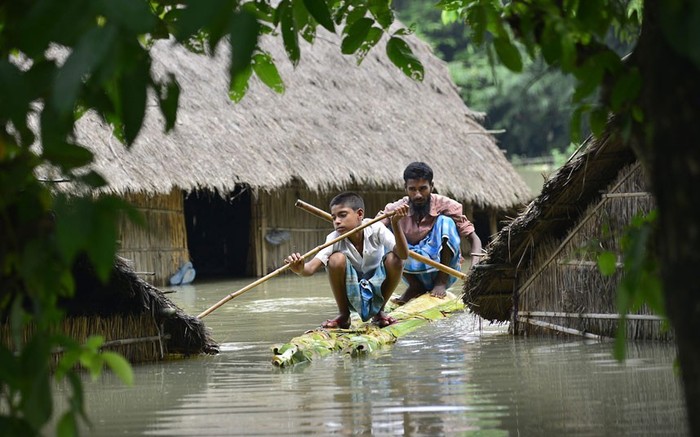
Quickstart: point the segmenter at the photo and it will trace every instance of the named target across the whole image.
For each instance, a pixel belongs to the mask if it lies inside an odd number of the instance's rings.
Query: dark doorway
[[[247,276],[250,231],[251,205],[250,190],[246,187],[238,187],[234,192],[224,196],[205,190],[190,193],[185,195],[184,206],[188,246],[193,265],[197,273],[197,279],[242,277]]]

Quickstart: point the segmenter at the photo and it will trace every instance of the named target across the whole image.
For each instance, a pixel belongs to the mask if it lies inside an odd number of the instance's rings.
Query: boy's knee
[[[384,260],[384,266],[386,271],[395,270],[401,270],[403,267],[403,260],[393,253],[388,253]]]
[[[339,252],[334,252],[329,258],[327,266],[328,269],[345,269],[346,265],[346,259],[345,255]]]

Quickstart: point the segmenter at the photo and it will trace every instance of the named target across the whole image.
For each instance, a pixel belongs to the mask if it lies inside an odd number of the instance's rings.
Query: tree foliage
[[[516,38],[495,37],[495,33],[488,31],[486,20],[496,17],[487,13],[491,3],[497,8],[500,2],[425,2],[414,0],[401,0],[393,2],[401,19],[415,28],[417,33],[434,47],[436,54],[448,63],[453,78],[459,87],[463,99],[470,108],[485,112],[488,127],[506,131],[498,135],[500,146],[513,156],[542,156],[567,147],[572,140],[576,141],[590,132],[585,117],[582,125],[578,118],[584,111],[577,113],[576,131],[572,132],[570,122],[575,113],[576,103],[584,103],[590,107],[595,95],[577,96],[577,102],[573,102],[575,79],[570,72],[558,69],[559,62],[548,62],[543,59],[543,50],[532,50],[528,53],[524,44]],[[631,20],[623,25],[604,30],[602,41],[618,55],[628,54],[635,40],[638,22]],[[471,18],[461,5],[468,4],[472,11]],[[520,14],[514,8],[510,15]],[[509,30],[504,29],[505,35],[510,35]]]
[[[63,315],[56,301],[74,294],[74,281],[70,270],[79,255],[86,254],[101,279],[106,281],[113,267],[116,244],[116,222],[123,213],[134,217],[134,211],[116,197],[104,194],[95,198],[92,193],[109,191],[103,178],[89,169],[94,155],[76,140],[75,123],[82,115],[91,110],[112,126],[117,137],[130,147],[141,131],[149,95],[156,100],[164,119],[165,132],[175,127],[180,87],[172,74],[157,79],[152,73],[149,46],[156,39],[169,38],[196,51],[212,55],[223,40],[231,45],[229,97],[236,102],[244,97],[252,75],[277,92],[285,91],[273,57],[258,44],[262,37],[281,37],[287,56],[295,66],[302,59],[300,40],[313,41],[320,26],[331,32],[342,32],[342,52],[356,57],[358,63],[387,34],[386,55],[401,71],[420,81],[424,68],[403,39],[407,29],[393,28],[394,14],[387,0],[285,0],[277,1],[227,0],[41,0],[1,2],[0,8],[0,314],[14,336],[12,346],[0,344],[0,430],[16,435],[37,435],[53,415],[61,414],[57,429],[59,435],[77,434],[78,418],[85,418],[80,379],[75,371],[77,364],[96,375],[105,364],[129,383],[132,378],[128,364],[114,353],[100,352],[101,338],[90,338],[84,346],[54,333],[53,328]],[[68,412],[53,412],[50,377],[67,378],[73,390]],[[55,370],[49,365],[52,351],[62,349],[62,358]],[[25,342],[20,335],[31,324],[34,333]],[[69,189],[59,189],[59,182],[69,181]]]

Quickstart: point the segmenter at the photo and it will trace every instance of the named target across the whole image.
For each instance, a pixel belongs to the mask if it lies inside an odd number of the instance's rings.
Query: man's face
[[[432,190],[432,183],[425,179],[408,179],[405,184],[406,192],[409,198],[409,203],[412,208],[420,209],[429,203],[430,198],[430,194]]]

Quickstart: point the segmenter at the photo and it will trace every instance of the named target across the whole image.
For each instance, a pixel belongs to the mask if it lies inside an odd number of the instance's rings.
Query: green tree
[[[574,118],[575,127],[584,111],[589,113],[593,133],[599,134],[608,128],[634,149],[651,180],[652,190],[658,205],[658,232],[654,235],[664,292],[664,302],[676,339],[690,427],[692,435],[700,435],[700,339],[700,286],[693,272],[700,263],[700,230],[694,208],[700,203],[700,191],[695,188],[700,181],[700,148],[695,144],[700,135],[700,43],[700,3],[688,0],[672,0],[667,2],[630,0],[519,0],[503,2],[495,0],[441,0],[438,5],[444,10],[457,15],[471,26],[473,41],[491,43],[500,61],[514,72],[523,70],[522,52],[533,58],[541,54],[547,64],[575,77],[576,81],[574,99],[579,105]],[[606,38],[610,31],[633,32],[642,22],[636,45],[629,57],[621,58]],[[587,96],[597,97],[594,105],[584,103]]]
[[[486,112],[485,123],[487,127],[505,131],[497,135],[499,146],[513,156],[540,156],[567,146],[570,141],[569,121],[573,112],[571,100],[573,92],[573,80],[558,70],[548,67],[541,59],[525,60],[523,72],[517,73],[495,63],[493,48],[475,44],[467,24],[442,11],[435,3],[416,0],[400,0],[393,3],[401,20],[415,29],[417,35],[432,45],[436,55],[446,62],[465,102],[471,109]]]
[[[155,96],[165,121],[163,128],[169,131],[176,123],[179,87],[173,75],[160,80],[152,76],[149,45],[154,39],[171,37],[194,50],[212,53],[223,39],[231,43],[230,97],[237,101],[244,97],[252,74],[279,93],[285,90],[272,57],[258,46],[259,36],[269,34],[282,38],[289,59],[296,65],[301,59],[299,38],[313,41],[318,25],[334,32],[342,27],[342,51],[360,60],[385,35],[385,50],[390,60],[407,75],[421,80],[424,69],[402,37],[406,29],[389,29],[395,18],[387,0],[283,0],[279,1],[225,0],[48,0],[0,2],[0,321],[11,329],[13,346],[0,345],[0,433],[11,435],[37,435],[53,415],[60,414],[57,432],[61,435],[77,434],[77,419],[84,416],[82,388],[75,368],[77,364],[97,374],[106,363],[129,383],[132,377],[128,363],[114,353],[100,353],[101,338],[90,338],[84,346],[54,333],[53,327],[63,316],[56,301],[73,294],[75,284],[70,270],[79,255],[86,254],[102,280],[107,280],[113,267],[116,244],[116,223],[119,215],[133,212],[119,199],[104,195],[93,199],[92,193],[105,187],[104,178],[89,169],[93,154],[75,139],[74,124],[86,111],[93,111],[113,127],[119,139],[130,146],[141,132],[148,94]],[[53,412],[50,377],[67,378],[73,388],[69,411]],[[70,197],[43,179],[49,174],[71,182]],[[59,347],[65,353],[55,370],[50,365],[52,352]],[[21,332],[31,324],[34,333],[23,341]]]

